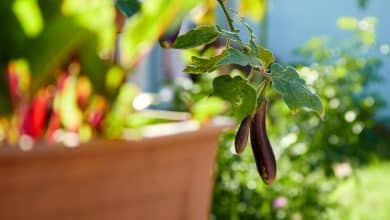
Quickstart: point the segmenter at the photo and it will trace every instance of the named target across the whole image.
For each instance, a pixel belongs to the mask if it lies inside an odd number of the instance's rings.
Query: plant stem
[[[250,72],[247,77],[247,81],[249,82],[254,78],[255,72],[254,68],[252,66]]]
[[[224,0],[218,0],[218,2],[223,10],[225,16],[227,20],[230,31],[235,32],[235,30],[233,26],[233,20],[230,16],[223,1]]]
[[[272,81],[268,78],[265,78],[260,84],[258,88],[257,89],[257,103],[261,103],[265,98],[265,94],[267,89],[271,82]]]

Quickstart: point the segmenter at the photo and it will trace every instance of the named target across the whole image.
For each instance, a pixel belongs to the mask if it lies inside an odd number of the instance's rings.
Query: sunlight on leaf
[[[32,37],[34,37],[40,34],[43,28],[44,24],[44,23],[40,9],[37,0],[16,0],[13,6],[13,10],[15,14],[22,26],[27,36]]]

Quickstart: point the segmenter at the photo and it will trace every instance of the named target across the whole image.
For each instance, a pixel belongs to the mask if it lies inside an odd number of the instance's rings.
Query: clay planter
[[[140,220],[144,219],[159,220],[191,219],[196,220],[208,219],[213,180],[212,175],[215,159],[218,135],[224,126],[207,126],[195,131],[189,131],[178,134],[154,138],[149,138],[139,141],[123,141],[97,140],[71,149],[58,146],[39,146],[29,152],[22,152],[16,148],[0,147],[0,219],[4,220],[33,219],[45,220],[60,219],[107,219],[111,220],[130,219]]]

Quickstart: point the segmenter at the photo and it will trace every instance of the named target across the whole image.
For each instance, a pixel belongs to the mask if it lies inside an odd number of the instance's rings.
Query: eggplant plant
[[[205,74],[213,72],[221,67],[234,65],[249,70],[245,75],[234,75],[234,72],[216,77],[213,82],[213,91],[211,95],[219,97],[230,103],[232,114],[241,124],[236,134],[235,145],[237,153],[242,153],[247,143],[248,136],[250,136],[251,143],[259,174],[266,184],[271,184],[276,176],[276,164],[274,154],[266,133],[266,113],[268,104],[266,94],[268,90],[273,89],[283,97],[284,101],[293,112],[304,109],[316,112],[322,118],[324,114],[324,110],[320,99],[299,75],[296,69],[289,66],[285,67],[277,63],[271,51],[257,44],[256,36],[246,19],[233,10],[226,7],[224,0],[218,0],[228,24],[228,30],[219,25],[200,25],[179,36],[169,33],[163,36],[169,36],[169,43],[164,43],[163,47],[170,47],[183,50],[193,48],[204,47],[211,44],[220,39],[226,42],[223,50],[213,56],[192,56],[191,61],[183,71],[192,74]],[[234,25],[243,25],[249,33],[249,40],[244,40],[240,37],[239,31]]]

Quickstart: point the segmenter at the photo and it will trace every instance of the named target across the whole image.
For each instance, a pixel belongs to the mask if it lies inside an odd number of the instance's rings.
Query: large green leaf
[[[245,66],[249,65],[254,67],[258,67],[262,66],[262,65],[261,61],[257,58],[248,54],[245,53],[237,49],[233,48],[229,48],[226,52],[226,55],[219,60],[220,61],[216,63],[217,66],[229,64],[235,64],[243,66]]]
[[[209,58],[202,58],[193,56],[191,60],[193,62],[185,67],[184,72],[195,74],[209,73],[215,70],[220,66],[226,64],[228,64],[228,62],[219,64],[225,57],[229,55],[228,50],[224,50],[222,53],[216,56]]]
[[[226,55],[226,53],[222,53],[221,55],[210,58],[209,59],[192,56],[192,63],[186,66],[186,67],[184,70],[184,72],[195,74],[199,74],[212,72],[213,71],[217,68],[216,64],[222,57]]]
[[[245,17],[240,16],[236,11],[232,10],[231,10],[234,16],[235,20],[243,25],[244,25],[248,32],[250,36],[248,44],[251,49],[253,53],[253,54],[257,54],[258,50],[256,43],[256,37],[252,28],[247,21]]]
[[[314,111],[323,116],[324,113],[322,104],[318,96],[309,89],[304,80],[300,77],[298,73],[294,68],[290,67],[284,68],[278,64],[273,64],[271,67],[271,71],[272,87],[280,93],[283,97],[285,102],[291,110],[296,111],[300,108],[306,108]]]
[[[233,48],[228,48],[230,49],[225,50],[219,55],[208,59],[204,58],[196,57],[192,57],[192,63],[186,66],[184,72],[196,74],[206,73],[211,72],[223,65],[235,64],[243,66],[249,65],[255,67],[260,67],[262,64],[259,59],[237,49]]]
[[[230,102],[232,109],[234,115],[238,121],[240,121],[249,114],[250,114],[254,111],[256,104],[256,92],[254,88],[250,85],[242,77],[238,76],[233,78],[228,75],[224,75],[218,77],[214,79],[213,84],[213,95],[220,97]]]
[[[241,46],[245,46],[241,40],[238,33],[223,29],[223,28],[216,24],[215,29],[220,35],[226,39],[231,41]]]
[[[216,40],[219,34],[215,31],[215,27],[213,26],[206,25],[204,26],[199,26],[182,35],[178,37],[173,45],[174,48],[181,49],[186,49],[195,47],[210,43]]]

